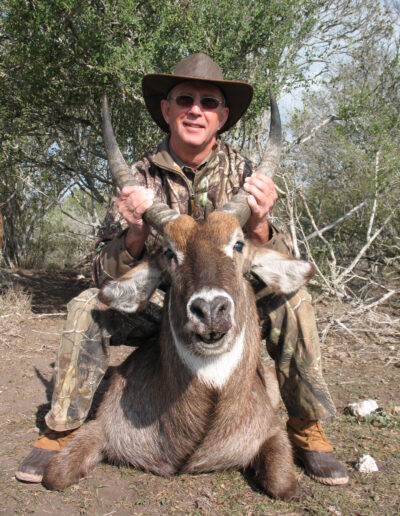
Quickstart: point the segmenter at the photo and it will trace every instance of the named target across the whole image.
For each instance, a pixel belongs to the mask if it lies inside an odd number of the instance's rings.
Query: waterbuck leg
[[[94,466],[103,459],[103,455],[102,450],[104,449],[105,441],[104,435],[98,422],[92,421],[83,426],[77,433],[67,446],[51,458],[45,470],[43,477],[43,485],[47,488],[53,490],[63,489],[78,482],[81,478],[85,477]]]
[[[282,430],[265,441],[253,463],[256,479],[263,489],[272,497],[287,500],[293,497],[296,489],[297,482],[291,446],[287,436]]]

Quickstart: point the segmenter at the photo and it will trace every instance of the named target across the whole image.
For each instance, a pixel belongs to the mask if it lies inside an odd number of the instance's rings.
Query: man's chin
[[[204,130],[200,129],[192,129],[194,130],[189,130],[185,131],[185,133],[182,138],[182,141],[187,145],[195,147],[201,147],[205,146],[206,142],[205,133],[204,135]]]
[[[215,142],[215,138],[210,138],[204,129],[196,129],[194,130],[180,130],[178,135],[173,138],[172,150],[175,152],[178,157],[185,161],[185,157],[180,155],[180,153],[183,149],[187,155],[187,153],[197,156],[202,152],[206,154],[212,150]]]

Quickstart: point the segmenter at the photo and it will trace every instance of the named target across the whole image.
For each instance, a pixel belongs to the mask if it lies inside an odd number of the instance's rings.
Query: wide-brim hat
[[[144,76],[142,83],[142,90],[146,106],[150,114],[159,127],[165,132],[169,132],[169,127],[163,117],[161,109],[161,100],[166,98],[171,89],[178,84],[188,80],[201,81],[199,82],[211,83],[221,89],[225,97],[227,107],[229,107],[229,115],[227,121],[219,131],[221,133],[229,129],[243,116],[251,102],[253,94],[253,89],[251,85],[243,81],[229,80],[224,80],[221,68],[208,56],[202,53],[197,53],[188,56],[180,61],[176,66],[172,74],[155,73]]]

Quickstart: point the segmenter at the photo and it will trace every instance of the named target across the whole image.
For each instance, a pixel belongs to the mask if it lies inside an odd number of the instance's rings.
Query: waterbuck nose
[[[197,297],[192,300],[189,305],[189,312],[191,319],[195,322],[199,322],[205,325],[211,329],[220,330],[222,325],[224,327],[224,331],[227,331],[231,325],[232,300],[228,297],[223,295],[218,295],[209,300],[202,297]]]

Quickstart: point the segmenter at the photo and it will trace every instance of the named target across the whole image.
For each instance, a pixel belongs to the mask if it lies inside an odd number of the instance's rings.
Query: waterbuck
[[[273,497],[289,499],[295,491],[296,479],[291,448],[286,434],[281,428],[275,413],[277,388],[276,379],[264,370],[259,358],[261,341],[254,292],[244,275],[252,271],[278,293],[287,294],[296,291],[312,274],[312,265],[246,242],[242,227],[248,218],[249,210],[245,194],[241,193],[220,211],[213,212],[205,222],[197,223],[189,216],[178,214],[164,205],[153,205],[145,214],[146,220],[163,235],[163,247],[158,254],[143,261],[121,278],[106,285],[100,295],[101,300],[113,309],[134,312],[144,305],[161,282],[168,278],[170,287],[165,299],[161,331],[159,340],[140,347],[118,368],[97,412],[96,419],[85,424],[67,446],[50,460],[43,478],[44,486],[53,489],[60,489],[77,482],[97,463],[103,459],[118,463],[122,462],[165,477],[179,472],[197,473],[234,468],[252,468],[261,487]],[[116,145],[105,102],[103,106],[103,128],[110,165],[121,185],[131,174]],[[276,131],[280,132],[276,105],[273,101],[270,144],[259,169],[273,167],[279,154],[273,141]]]

